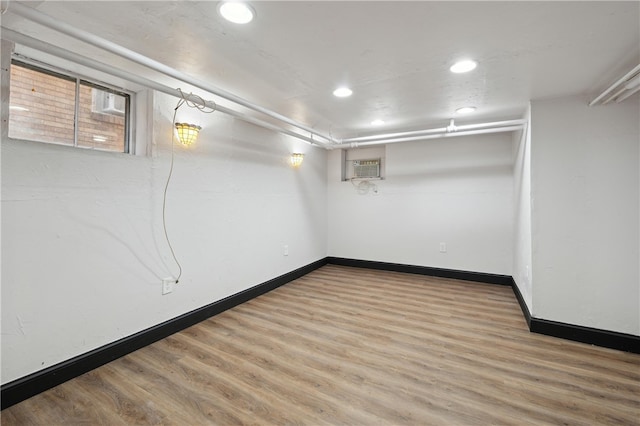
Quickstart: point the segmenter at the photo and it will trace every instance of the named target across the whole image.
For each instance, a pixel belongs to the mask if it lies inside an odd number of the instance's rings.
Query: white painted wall
[[[155,99],[154,128],[155,156],[145,157],[91,151],[29,142],[2,141],[2,384],[27,375],[215,301],[325,257],[327,225],[326,152],[281,135],[240,122],[219,113],[204,115],[192,110],[180,109],[177,120],[199,122],[203,127],[198,144],[189,149],[177,147],[173,180],[169,188],[167,215],[168,231],[184,270],[183,277],[173,293],[161,296],[161,278],[177,273],[164,239],[161,222],[162,192],[169,168],[171,117],[176,100],[160,94]],[[290,168],[287,157],[292,151],[305,152],[304,164],[298,169]],[[282,256],[284,244],[289,245],[289,257]]]
[[[523,131],[513,133],[514,141],[514,205],[513,265],[513,278],[530,312],[532,311],[532,252],[531,227],[531,126],[527,125]],[[524,118],[530,123],[531,117],[529,106]]]
[[[378,192],[359,195],[350,182],[340,182],[340,151],[332,151],[329,156],[328,174],[329,204],[329,256],[511,275],[513,222],[512,139],[511,134],[494,134],[451,138],[387,145],[386,150],[386,180],[376,181]],[[438,252],[441,241],[447,244],[447,253]]]
[[[640,334],[639,308],[640,276],[638,267],[640,259],[639,242],[639,185],[640,106],[637,98],[624,103],[588,108],[586,98],[572,97],[552,100],[533,101],[531,105],[532,125],[531,141],[533,210],[532,221],[533,245],[533,315],[540,318],[636,335]]]

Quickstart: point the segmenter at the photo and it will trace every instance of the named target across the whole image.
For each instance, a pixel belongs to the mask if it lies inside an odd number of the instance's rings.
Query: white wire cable
[[[189,107],[197,109],[204,113],[212,113],[216,110],[215,107],[207,107],[204,99],[197,95],[191,93],[187,96],[183,93],[181,89],[178,89],[181,95],[181,98],[174,109],[171,129],[172,133],[171,144],[171,157],[170,168],[165,185],[163,193],[162,216],[164,235],[173,258],[179,269],[179,273],[176,279],[176,285],[179,281],[183,271],[182,267],[176,256],[168,234],[166,223],[166,205],[168,188],[172,177],[174,166],[175,129],[177,112],[180,107],[185,104]],[[196,97],[201,101],[200,104],[193,102],[188,99],[190,97]],[[210,101],[215,105],[215,102]]]
[[[0,12],[1,15],[3,15],[8,11],[10,3],[10,0],[3,0],[5,1],[0,1],[0,3],[5,3],[6,5]]]
[[[179,273],[176,279],[176,285],[179,281],[182,274],[182,267],[176,256],[169,237],[168,234],[166,224],[166,204],[168,187],[170,183],[172,176],[174,165],[174,156],[175,134],[174,130],[175,126],[177,111],[184,102],[184,99],[180,99],[174,111],[171,132],[172,130],[171,147],[171,159],[169,172],[164,189],[163,195],[162,214],[163,227],[165,238],[169,247],[174,260],[179,269]]]
[[[176,89],[181,93],[181,99],[178,103],[176,110],[183,104],[185,104],[189,107],[197,109],[201,112],[206,113],[212,113],[216,111],[215,105],[216,106],[215,102],[209,101],[214,104],[214,107],[210,107],[206,106],[205,100],[201,97],[192,93],[187,96],[185,96],[184,92],[180,88]],[[194,97],[199,99],[200,103],[197,103],[189,100],[190,97]]]

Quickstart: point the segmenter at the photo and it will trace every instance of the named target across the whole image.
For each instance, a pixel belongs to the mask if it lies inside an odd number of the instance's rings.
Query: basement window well
[[[10,80],[10,98],[8,136],[13,139],[34,141],[90,149],[129,153],[130,95],[112,88],[81,79],[75,76],[20,61],[13,60],[11,65]]]

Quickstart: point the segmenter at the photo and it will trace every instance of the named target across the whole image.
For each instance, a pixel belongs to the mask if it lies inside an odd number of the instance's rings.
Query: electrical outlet
[[[283,250],[283,254],[284,256],[288,256],[289,254],[289,247],[288,245],[284,245]]]
[[[173,290],[173,285],[174,285],[176,281],[173,277],[169,277],[162,280],[162,294],[165,295],[171,293]]]
[[[447,251],[446,243],[442,243],[444,242],[440,243],[439,247],[439,251],[442,253],[446,253]]]

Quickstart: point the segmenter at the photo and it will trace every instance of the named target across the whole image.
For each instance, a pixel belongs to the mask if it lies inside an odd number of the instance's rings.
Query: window
[[[130,95],[119,91],[70,76],[14,60],[11,67],[9,127],[9,138],[21,139],[93,149],[123,152],[129,152]]]

